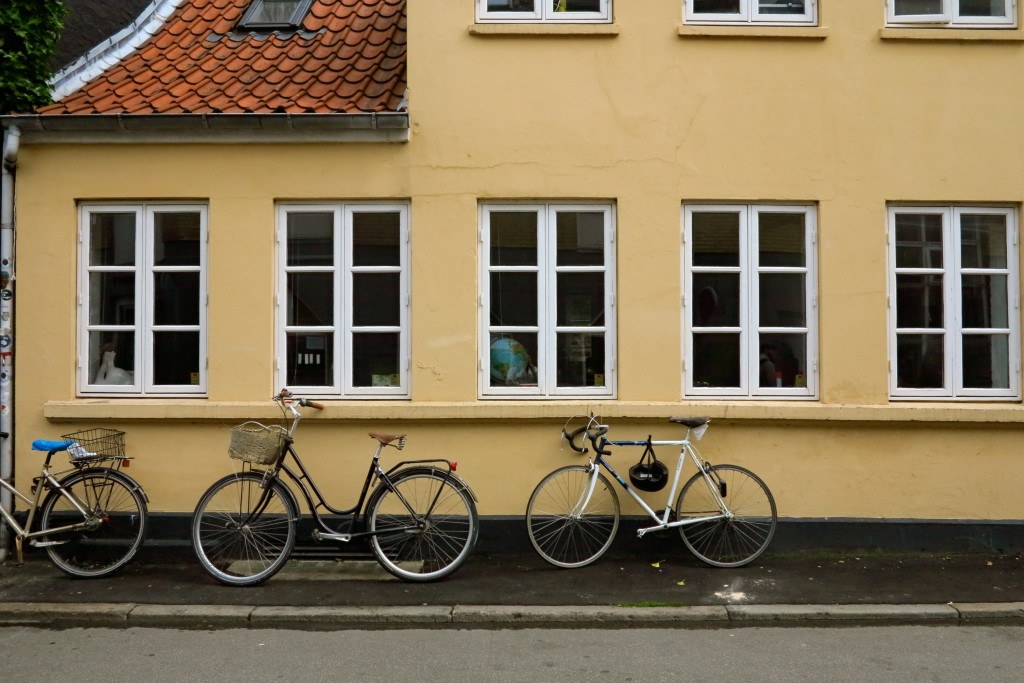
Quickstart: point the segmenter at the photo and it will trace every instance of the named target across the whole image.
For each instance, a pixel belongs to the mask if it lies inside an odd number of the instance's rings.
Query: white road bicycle
[[[543,559],[556,566],[566,568],[582,567],[599,559],[612,544],[619,526],[620,508],[616,492],[601,470],[606,470],[655,523],[637,530],[638,539],[653,531],[678,528],[685,546],[700,560],[715,567],[739,567],[754,561],[766,550],[772,539],[777,525],[777,506],[769,489],[759,477],[743,467],[725,464],[713,465],[704,460],[695,446],[707,429],[710,417],[671,418],[670,422],[681,425],[687,429],[684,439],[661,441],[611,441],[604,437],[609,428],[596,417],[585,417],[586,425],[572,431],[568,427],[578,416],[566,422],[561,435],[574,451],[584,454],[590,450],[577,444],[581,436],[589,440],[595,456],[585,465],[571,465],[554,470],[538,483],[525,510],[530,542]],[[656,446],[680,447],[680,451],[664,509],[656,513],[612,467],[607,460],[609,446],[645,447],[645,454]],[[682,471],[687,460],[695,463],[697,470],[683,486],[673,506]],[[646,490],[660,490],[669,479],[661,466],[664,479]]]

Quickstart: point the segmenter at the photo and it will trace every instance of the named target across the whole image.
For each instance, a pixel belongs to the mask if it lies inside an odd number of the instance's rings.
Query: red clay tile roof
[[[406,92],[406,29],[405,0],[314,0],[301,28],[293,33],[255,34],[234,29],[251,0],[185,0],[160,29],[138,49],[71,94],[37,111],[42,115],[85,114],[266,113],[349,113],[398,111]]]

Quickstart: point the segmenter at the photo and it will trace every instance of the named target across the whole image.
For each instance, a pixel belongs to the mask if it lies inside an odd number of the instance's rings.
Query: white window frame
[[[505,23],[509,22],[518,23],[612,23],[612,0],[600,0],[600,10],[596,12],[555,12],[550,6],[552,0],[534,0],[534,12],[496,12],[487,10],[488,0],[476,0],[476,14],[478,23]]]
[[[684,0],[684,23],[693,24],[746,24],[769,25],[817,25],[818,20],[817,11],[818,0],[809,0],[803,14],[786,15],[770,14],[760,14],[758,0],[741,0],[740,13],[730,14],[698,13],[694,11],[694,0]]]
[[[184,395],[203,395],[207,391],[208,357],[207,349],[208,287],[207,249],[208,243],[208,208],[206,204],[161,202],[143,203],[116,204],[82,203],[79,208],[78,254],[79,270],[78,285],[79,291],[77,316],[78,346],[77,390],[79,395],[171,396]],[[200,263],[196,266],[155,266],[153,255],[154,220],[157,213],[177,213],[196,212],[200,220]],[[197,384],[179,385],[156,385],[153,379],[154,359],[153,332],[187,331],[199,333],[199,380]],[[199,323],[195,325],[155,325],[153,275],[160,272],[199,272]],[[94,325],[89,322],[90,298],[90,272],[112,272],[135,273],[135,316],[133,325]],[[90,266],[90,215],[103,213],[126,213],[135,215],[135,257],[133,266]],[[91,380],[92,363],[89,356],[90,332],[133,332],[135,365],[132,385],[95,384]]]
[[[713,398],[774,399],[816,399],[818,395],[818,345],[817,206],[809,203],[784,204],[729,203],[683,204],[683,311],[682,320],[684,345],[683,384],[685,395]],[[694,272],[703,273],[739,273],[739,325],[719,328],[701,327],[702,333],[715,332],[740,333],[740,382],[738,387],[713,387],[695,386],[693,382],[693,327],[691,323],[692,312],[697,303],[693,283]],[[761,333],[806,333],[805,387],[759,387],[759,337]],[[801,267],[760,266],[758,262],[758,216],[763,213],[803,213],[805,217],[805,265]],[[739,218],[739,266],[693,266],[692,214],[705,212],[736,213]],[[805,325],[801,327],[759,326],[759,273],[799,273],[805,275]]]
[[[480,278],[479,308],[480,312],[478,373],[480,396],[484,398],[616,398],[616,362],[615,259],[615,206],[610,202],[578,203],[559,202],[513,203],[486,202],[479,206]],[[537,298],[538,324],[534,326],[495,327],[490,324],[490,273],[497,271],[539,272]],[[583,387],[561,387],[557,385],[557,337],[559,332],[603,332],[605,347],[605,386]],[[492,267],[490,263],[490,213],[495,212],[517,212],[535,212],[538,217],[538,254],[536,266],[508,266]],[[503,331],[512,332],[535,332],[538,336],[538,358],[534,359],[538,370],[537,386],[499,387],[490,385],[490,334]],[[604,272],[604,326],[577,327],[557,324],[557,274],[567,272]],[[559,212],[601,212],[604,216],[603,255],[603,266],[558,266],[556,217]]]
[[[409,202],[369,202],[353,201],[347,202],[313,203],[282,202],[277,205],[277,237],[278,249],[276,313],[276,386],[286,386],[295,393],[324,398],[394,399],[410,397],[410,287],[409,264]],[[330,272],[333,276],[334,325],[326,327],[287,326],[287,275],[294,272]],[[333,218],[334,261],[331,266],[287,266],[287,216],[289,212],[313,212],[331,214]],[[353,359],[350,352],[353,334],[376,332],[399,333],[398,363],[399,381],[398,386],[357,386],[352,382]],[[353,321],[353,276],[357,273],[399,273],[400,321],[399,326],[354,326]],[[355,213],[399,213],[399,266],[353,266],[352,226]],[[333,372],[331,385],[302,386],[287,383],[287,333],[304,331],[328,332],[333,334]]]
[[[887,210],[888,274],[888,301],[889,391],[891,399],[936,400],[1020,400],[1020,320],[1017,211],[1009,206],[933,205],[891,204]],[[961,276],[967,274],[1007,275],[1007,312],[1009,327],[999,329],[1000,333],[1008,335],[1009,360],[1009,387],[1005,389],[965,388],[963,384],[962,337],[973,331],[962,327]],[[930,328],[897,328],[897,274],[943,274],[943,370],[944,386],[940,388],[898,388],[897,332],[908,333],[935,332]],[[899,214],[937,214],[943,217],[943,262],[941,268],[896,268],[896,250],[895,217]],[[965,215],[992,214],[1005,216],[1007,223],[1007,268],[964,269],[961,264],[961,216]],[[982,328],[990,332],[998,328]]]
[[[924,24],[935,26],[964,27],[982,28],[986,27],[1003,28],[1016,27],[1016,10],[1017,0],[1003,0],[1005,4],[1005,17],[961,17],[960,12],[960,0],[942,0],[942,9],[939,13],[914,15],[895,15],[895,0],[886,0],[886,21],[888,26],[918,26]]]

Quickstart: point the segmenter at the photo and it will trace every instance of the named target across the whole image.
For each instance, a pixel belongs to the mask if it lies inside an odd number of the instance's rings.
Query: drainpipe
[[[0,188],[0,431],[7,432],[8,438],[0,440],[0,479],[13,484],[13,362],[13,274],[15,225],[14,198],[14,171],[16,167],[20,141],[20,130],[14,125],[3,131],[2,184]],[[0,524],[0,562],[6,560],[9,543],[9,529],[6,524]],[[5,489],[0,492],[0,504],[6,512],[12,510],[12,495]]]

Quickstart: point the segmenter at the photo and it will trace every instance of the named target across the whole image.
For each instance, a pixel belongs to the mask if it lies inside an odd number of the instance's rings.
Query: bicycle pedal
[[[351,534],[329,533],[322,532],[316,529],[313,533],[314,539],[318,541],[326,540],[330,540],[347,543],[351,541]]]
[[[51,541],[44,541],[30,540],[29,542],[31,546],[36,547],[45,547],[59,545],[67,543],[67,540]]]

